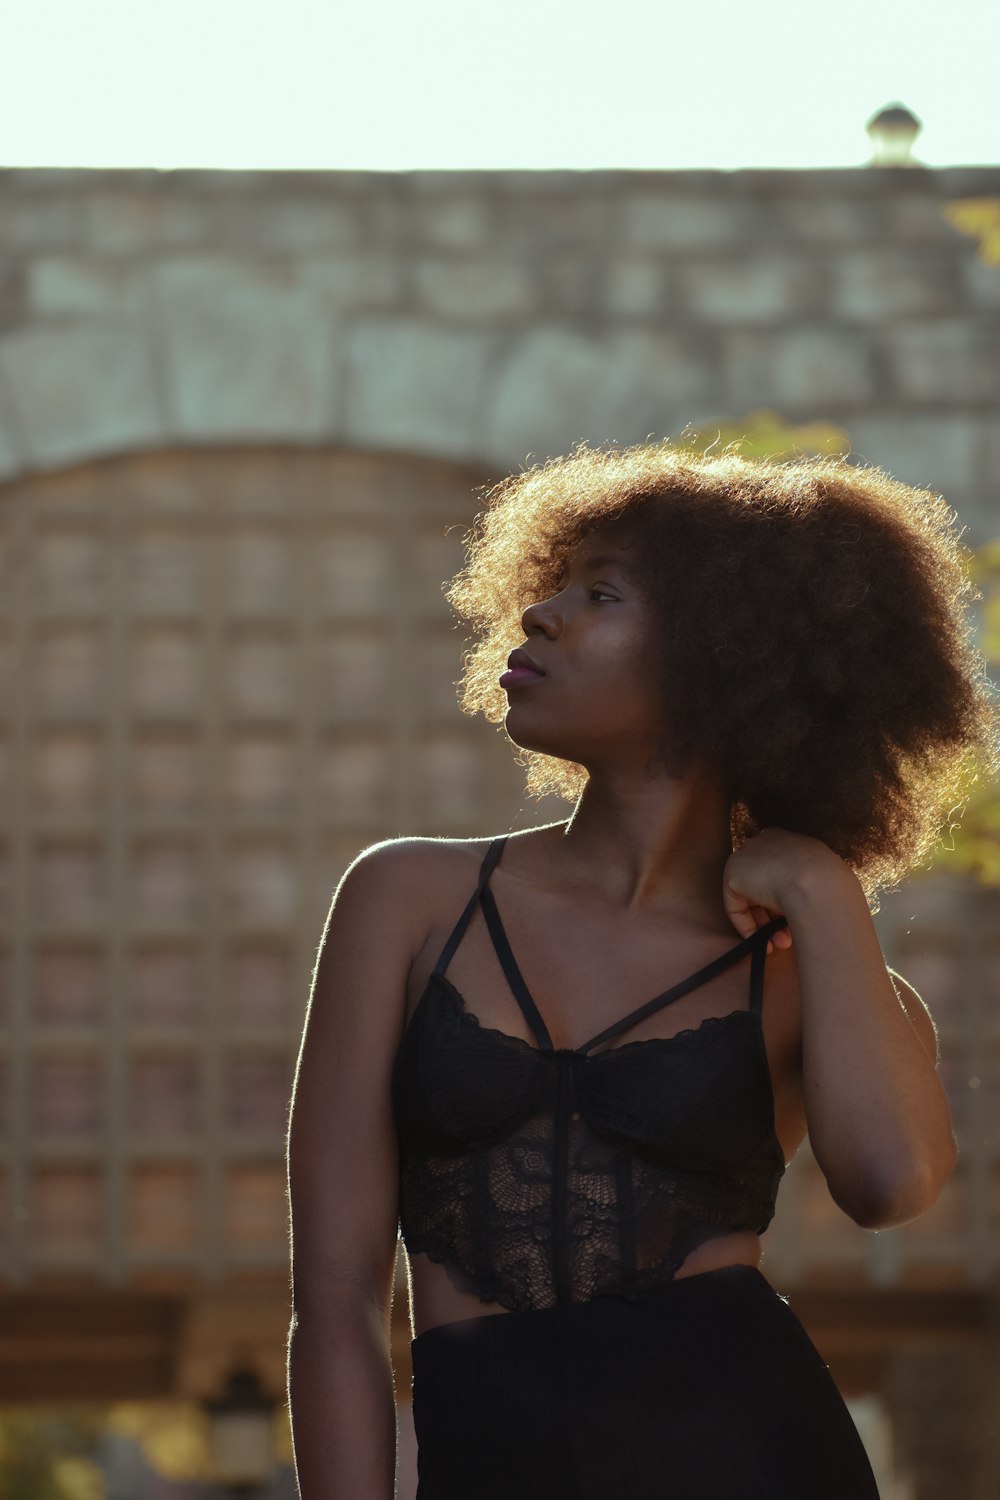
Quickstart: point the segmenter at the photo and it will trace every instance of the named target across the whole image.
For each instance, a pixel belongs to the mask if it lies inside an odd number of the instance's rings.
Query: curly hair
[[[926,862],[975,782],[1000,775],[1000,707],[965,606],[976,593],[955,513],[942,497],[840,456],[800,457],[782,461],[741,456],[734,447],[703,455],[665,442],[607,449],[580,442],[570,453],[509,476],[486,490],[484,505],[464,537],[465,565],[443,589],[456,614],[472,628],[474,645],[463,652],[458,702],[463,712],[503,724],[508,698],[497,682],[510,650],[525,639],[520,619],[527,604],[553,594],[567,558],[590,530],[622,523],[642,592],[653,608],[658,645],[650,666],[670,704],[684,704],[684,713],[671,715],[658,756],[672,775],[707,766],[729,795],[733,849],[766,826],[782,826],[821,839],[852,867],[874,912],[880,891],[893,889],[913,866]],[[579,764],[515,746],[529,796],[559,795],[575,803],[589,775]]]

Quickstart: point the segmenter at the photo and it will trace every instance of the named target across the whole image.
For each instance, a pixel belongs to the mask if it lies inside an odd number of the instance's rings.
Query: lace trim
[[[471,1276],[444,1246],[427,1234],[410,1234],[406,1247],[408,1254],[424,1253],[433,1262],[443,1266],[448,1273],[449,1278],[458,1290],[476,1296],[484,1303],[496,1302],[510,1311],[521,1310],[519,1302],[510,1292],[505,1291],[500,1282],[485,1276],[474,1282]]]
[[[741,1024],[748,1020],[758,1027],[758,1019],[750,1009],[739,1009],[718,1016],[712,1015],[703,1018],[698,1024],[684,1028],[668,1037],[644,1038],[614,1045],[596,1053],[585,1052],[578,1048],[561,1049],[590,1060],[594,1060],[640,1047],[668,1047],[677,1042],[710,1030],[723,1027],[737,1021]],[[475,1029],[543,1057],[554,1055],[541,1050],[535,1043],[496,1028],[485,1026],[474,1013],[470,1011],[462,994],[444,974],[432,974],[428,984],[436,980],[456,1004],[455,1013],[469,1029]]]
[[[498,1280],[485,1275],[476,1279],[437,1238],[427,1233],[408,1235],[406,1243],[408,1255],[425,1254],[433,1263],[443,1266],[456,1290],[477,1297],[482,1303],[495,1303],[512,1312],[535,1309],[535,1304],[521,1301]],[[615,1296],[633,1302],[659,1286],[672,1283],[676,1279],[676,1273],[691,1254],[702,1245],[726,1234],[740,1232],[730,1227],[713,1227],[696,1237],[682,1249],[654,1266],[633,1273],[628,1286],[621,1286],[594,1291],[593,1298]]]

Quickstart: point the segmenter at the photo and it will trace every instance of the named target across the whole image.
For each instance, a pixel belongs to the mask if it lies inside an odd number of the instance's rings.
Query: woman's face
[[[581,764],[590,771],[602,767],[643,769],[662,738],[663,713],[654,646],[656,621],[632,571],[627,539],[610,532],[589,532],[569,558],[554,595],[529,605],[523,612],[524,649],[544,674],[507,683],[508,705],[504,728],[518,746]]]

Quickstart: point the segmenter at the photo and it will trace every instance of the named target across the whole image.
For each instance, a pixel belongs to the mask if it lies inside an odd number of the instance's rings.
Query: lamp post
[[[869,165],[876,167],[918,167],[922,165],[912,155],[912,146],[923,127],[922,121],[898,101],[880,110],[867,121],[866,130],[871,141],[874,153]]]
[[[264,1484],[272,1475],[271,1419],[276,1403],[262,1387],[255,1370],[240,1366],[230,1373],[224,1393],[203,1403],[209,1422],[209,1441],[219,1483],[227,1487],[233,1496],[246,1495]]]

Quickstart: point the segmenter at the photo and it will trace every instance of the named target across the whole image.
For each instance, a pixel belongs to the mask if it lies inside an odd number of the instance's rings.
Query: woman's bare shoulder
[[[530,843],[554,824],[540,827],[464,838],[440,836],[405,835],[379,841],[360,851],[353,863],[361,861],[374,862],[384,869],[396,868],[426,873],[460,870],[481,862],[490,846],[498,837]]]
[[[361,850],[344,873],[340,884],[364,893],[361,899],[382,909],[404,912],[415,939],[422,941],[444,903],[449,903],[463,886],[474,886],[477,873],[490,842],[489,838],[464,839],[428,836],[407,835],[381,840]]]
[[[420,880],[446,878],[449,873],[481,862],[491,841],[489,837],[456,838],[432,836],[405,835],[385,839],[366,847],[353,859],[351,870],[361,866],[384,873],[385,877]]]
[[[531,844],[549,825],[543,827],[462,838],[458,837],[407,835],[385,839],[368,846],[357,855],[345,875],[364,867],[369,878],[426,901],[432,913],[441,897],[450,900],[456,891],[474,885],[486,853],[495,840],[502,837]]]

